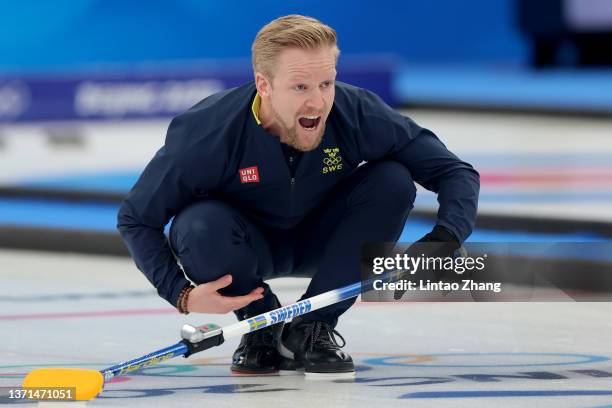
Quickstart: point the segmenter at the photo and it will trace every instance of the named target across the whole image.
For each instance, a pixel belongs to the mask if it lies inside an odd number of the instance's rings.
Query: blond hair
[[[275,64],[279,54],[283,49],[292,47],[311,50],[324,46],[332,46],[337,61],[340,51],[337,45],[336,33],[334,29],[311,17],[293,14],[278,18],[265,25],[257,34],[252,46],[252,63],[254,72],[260,72],[272,79]]]

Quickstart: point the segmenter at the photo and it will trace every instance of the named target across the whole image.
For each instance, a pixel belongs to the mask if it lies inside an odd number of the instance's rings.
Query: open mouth
[[[303,127],[305,130],[310,131],[317,129],[321,120],[321,116],[304,116],[298,118],[298,121],[301,127]]]

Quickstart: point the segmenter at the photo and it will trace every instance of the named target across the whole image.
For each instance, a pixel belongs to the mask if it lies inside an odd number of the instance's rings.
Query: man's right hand
[[[241,296],[224,296],[219,293],[218,290],[228,286],[232,283],[232,275],[226,275],[216,280],[199,285],[190,291],[187,301],[187,310],[190,312],[220,314],[224,314],[246,306],[252,302],[263,298],[264,288],[260,287],[253,289],[249,294]]]

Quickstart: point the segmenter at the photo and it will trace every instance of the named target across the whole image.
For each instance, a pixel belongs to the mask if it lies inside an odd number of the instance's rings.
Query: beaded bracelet
[[[194,288],[194,287],[190,285],[186,285],[181,291],[177,299],[177,304],[176,306],[180,314],[189,314],[189,310],[188,312],[187,305],[188,297],[190,293]]]

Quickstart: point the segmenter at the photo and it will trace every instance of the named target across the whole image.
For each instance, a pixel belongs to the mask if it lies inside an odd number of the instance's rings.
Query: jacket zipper
[[[295,186],[296,180],[295,182],[295,177],[291,177],[290,180],[290,216],[293,216],[294,214],[294,192]]]
[[[295,199],[294,195],[296,180],[296,175],[295,177],[296,169],[296,160],[295,153],[291,152],[290,153],[287,158],[287,165],[289,172],[290,192],[289,190],[290,198],[289,196],[290,203],[289,210],[290,214],[288,215],[293,216],[294,214],[294,205]]]

